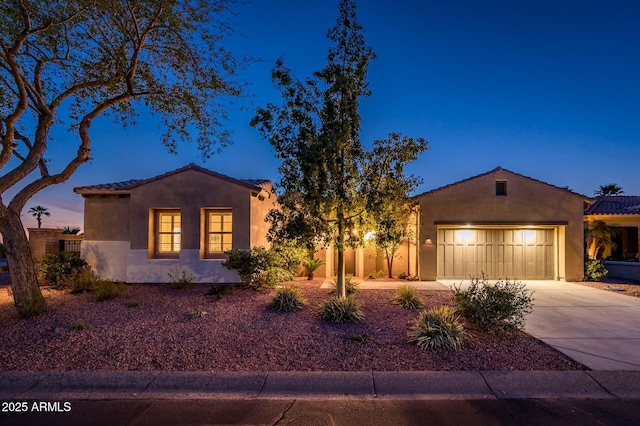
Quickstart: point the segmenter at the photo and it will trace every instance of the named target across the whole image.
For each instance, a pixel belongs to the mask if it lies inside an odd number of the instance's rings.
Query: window
[[[161,210],[156,212],[156,231],[155,240],[156,242],[155,253],[157,257],[178,258],[181,247],[181,215],[179,210]]]
[[[220,255],[225,251],[232,249],[232,214],[231,210],[206,210],[206,254]]]
[[[496,196],[506,196],[507,194],[507,182],[505,181],[496,181]]]

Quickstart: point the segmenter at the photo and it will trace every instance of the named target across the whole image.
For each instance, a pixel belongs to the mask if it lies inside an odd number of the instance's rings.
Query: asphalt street
[[[0,424],[5,426],[20,425],[148,425],[158,426],[169,425],[349,425],[523,425],[640,425],[640,405],[637,400],[606,399],[602,400],[584,399],[443,400],[397,399],[376,400],[348,399],[309,400],[283,399],[226,399],[210,400],[87,400],[61,401],[57,406],[48,408],[71,409],[66,412],[38,412],[31,409],[22,413],[0,413]]]

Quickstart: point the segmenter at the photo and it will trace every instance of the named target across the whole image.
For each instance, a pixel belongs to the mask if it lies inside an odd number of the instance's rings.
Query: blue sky
[[[599,185],[616,182],[629,194],[640,195],[640,4],[636,1],[543,0],[529,1],[459,1],[361,0],[358,5],[359,19],[366,31],[366,39],[378,56],[370,65],[369,79],[372,96],[361,101],[362,140],[366,145],[395,131],[429,140],[430,147],[408,170],[424,179],[418,193],[494,169],[497,165],[590,196]],[[227,126],[233,133],[234,145],[203,163],[195,146],[181,145],[177,155],[168,154],[160,142],[155,121],[143,115],[136,126],[124,129],[107,118],[96,121],[92,127],[92,162],[82,166],[69,182],[40,192],[27,206],[42,205],[49,208],[53,216],[44,219],[44,227],[82,226],[82,198],[71,191],[76,186],[150,177],[194,162],[208,168],[239,178],[268,178],[277,181],[279,164],[270,145],[248,124],[256,107],[281,100],[270,79],[270,71],[278,56],[301,78],[324,66],[328,44],[325,31],[335,23],[337,0],[310,1],[256,0],[239,6],[237,20],[241,34],[229,39],[228,48],[260,59],[244,72],[251,95],[234,105]],[[53,170],[74,153],[78,142],[74,135],[56,132],[48,155]],[[35,226],[35,219],[25,214],[23,218],[27,227]]]

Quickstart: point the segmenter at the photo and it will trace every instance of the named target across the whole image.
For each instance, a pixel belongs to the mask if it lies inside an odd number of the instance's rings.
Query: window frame
[[[169,209],[154,209],[154,228],[153,232],[154,238],[154,258],[161,259],[179,259],[180,252],[182,249],[182,214],[180,209],[173,208]],[[179,215],[179,232],[175,232],[175,222],[172,218],[172,232],[165,232],[161,231],[161,216],[166,214],[173,215]],[[173,249],[176,244],[175,239],[175,235],[178,235],[179,239],[177,243],[178,249],[174,251],[163,252],[160,250],[161,242],[161,235],[174,235],[170,243]]]
[[[233,212],[231,208],[224,207],[226,208],[207,208],[203,209],[203,257],[209,259],[224,259],[228,256],[224,254],[225,251],[233,249]],[[211,231],[211,215],[218,214],[222,216],[221,227],[221,231]],[[221,244],[222,251],[211,251],[211,235],[221,235],[220,245]],[[230,216],[230,221],[231,231],[225,231],[225,216]],[[224,243],[224,235],[230,235],[231,243]],[[225,248],[225,244],[229,244],[229,246]]]

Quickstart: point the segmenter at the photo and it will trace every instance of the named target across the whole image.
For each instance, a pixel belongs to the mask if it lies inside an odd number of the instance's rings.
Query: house
[[[191,164],[184,167],[152,178],[79,187],[73,190],[84,197],[84,239],[81,250],[82,256],[101,277],[132,283],[156,283],[169,281],[168,272],[184,272],[195,277],[194,282],[240,282],[237,273],[222,266],[225,256],[223,252],[232,248],[247,249],[256,246],[269,246],[266,237],[269,225],[265,220],[267,213],[277,204],[269,180],[237,179]]]
[[[489,278],[538,279],[550,279],[572,281],[582,281],[584,264],[584,243],[583,216],[585,204],[592,200],[586,196],[498,167],[490,171],[419,195],[414,197],[420,208],[419,231],[419,275],[422,280],[451,279],[466,279],[484,272]]]
[[[605,249],[604,257],[616,261],[638,261],[638,242],[640,234],[640,196],[634,196],[616,195],[614,196],[599,196],[594,198],[594,202],[586,209],[584,219],[586,224],[597,220],[605,222],[608,226],[617,227],[617,232],[611,237],[614,243],[614,247]]]
[[[640,280],[639,246],[640,232],[640,196],[614,195],[616,196],[601,196],[595,197],[594,202],[586,209],[584,219],[586,226],[595,221],[603,221],[608,225],[616,228],[616,232],[612,234],[613,247],[605,247],[602,257],[606,259],[605,266],[610,277]]]

